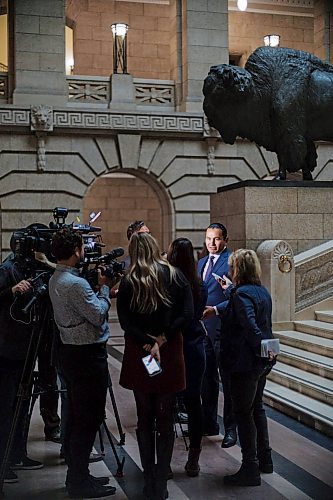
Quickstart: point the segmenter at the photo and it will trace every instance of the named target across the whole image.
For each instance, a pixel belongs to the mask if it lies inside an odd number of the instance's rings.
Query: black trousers
[[[65,454],[68,467],[67,480],[70,485],[79,485],[82,480],[89,475],[89,458],[96,434],[104,418],[108,377],[107,354],[105,344],[94,344],[77,346],[62,344],[59,353],[61,369],[66,382],[69,407],[69,412],[64,439]]]
[[[203,415],[202,408],[201,399],[200,395],[187,395],[185,391],[184,398],[184,402],[185,406],[188,416],[188,424],[189,446],[191,448],[197,449],[201,448],[201,444],[203,432]]]
[[[217,427],[218,404],[219,392],[219,369],[224,395],[223,418],[225,431],[233,429],[236,430],[236,423],[232,405],[230,386],[230,380],[229,373],[225,372],[219,363],[220,353],[220,342],[218,338],[213,342],[208,335],[204,341],[206,357],[206,368],[203,380],[202,391],[203,424],[204,428],[204,432],[212,430]]]
[[[41,343],[38,354],[38,361],[39,383],[42,389],[46,391],[45,393],[41,394],[39,402],[41,415],[44,422],[44,432],[47,437],[50,434],[55,430],[59,429],[60,423],[60,419],[58,415],[58,398],[59,398],[57,382],[57,371],[55,367],[50,364],[50,347],[45,339],[45,335],[41,338]]]
[[[134,391],[134,395],[136,403],[138,421],[137,430],[151,432],[155,429],[157,433],[165,434],[163,433],[173,432],[174,420],[174,410],[176,398],[176,394],[159,394],[143,393],[138,391]]]
[[[266,413],[264,409],[262,400],[264,388],[266,383],[266,372],[265,368],[251,371],[230,374],[230,382],[232,401],[238,428],[238,434],[242,453],[243,463],[254,462],[268,451],[270,452]]]

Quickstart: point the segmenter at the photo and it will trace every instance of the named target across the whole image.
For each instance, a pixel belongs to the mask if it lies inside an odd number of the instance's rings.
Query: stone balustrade
[[[100,104],[108,105],[111,99],[112,91],[111,85],[109,77],[104,77],[82,76],[77,75],[67,77],[68,93],[68,99],[69,103],[85,103],[101,105]],[[173,80],[151,80],[138,78],[133,80],[135,98],[135,102],[138,107],[145,106],[156,106],[165,108],[174,109],[175,103],[175,86]]]
[[[6,72],[0,72],[0,100],[3,101],[7,101],[8,97],[8,73]]]

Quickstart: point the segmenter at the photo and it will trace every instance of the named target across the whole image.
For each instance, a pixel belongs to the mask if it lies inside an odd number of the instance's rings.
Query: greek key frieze
[[[54,126],[58,127],[106,129],[123,130],[148,130],[152,131],[156,130],[170,132],[183,132],[202,133],[203,121],[203,117],[179,116],[176,115],[172,116],[128,114],[117,114],[105,112],[71,111],[54,111]]]
[[[30,126],[30,111],[26,109],[6,109],[2,108],[0,111],[0,126],[16,125],[17,126]]]

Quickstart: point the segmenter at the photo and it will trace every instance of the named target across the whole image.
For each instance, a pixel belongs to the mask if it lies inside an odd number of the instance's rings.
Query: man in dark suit
[[[219,388],[219,376],[218,372],[220,352],[221,319],[217,316],[204,320],[208,335],[205,339],[206,363],[206,369],[203,382],[202,395],[202,402],[204,417],[204,435],[219,435],[219,427],[217,419]],[[212,274],[212,272],[222,277],[228,274],[229,268],[228,259],[231,252],[227,248],[228,239],[226,227],[220,223],[213,223],[207,228],[205,242],[208,253],[207,256],[199,260],[198,265],[198,273],[207,285],[208,289],[208,296],[207,305],[214,305],[226,300],[225,293]],[[224,395],[224,406],[223,415],[225,431],[222,447],[232,447],[236,442],[237,437],[235,419],[233,413],[230,392],[229,378],[220,367],[220,372]]]

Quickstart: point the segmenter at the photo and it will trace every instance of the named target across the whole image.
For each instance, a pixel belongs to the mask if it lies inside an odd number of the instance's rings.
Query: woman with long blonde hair
[[[138,414],[137,437],[144,474],[144,494],[146,498],[157,500],[167,498],[167,480],[174,443],[173,414],[176,393],[185,388],[185,373],[181,331],[191,321],[193,314],[193,302],[190,285],[183,275],[160,256],[161,252],[155,239],[147,233],[134,233],[130,240],[129,247],[130,265],[126,274],[122,279],[117,297],[117,306],[119,321],[125,335],[125,348],[120,378],[120,383],[123,387],[133,390]],[[142,361],[148,353],[160,363],[161,372],[153,376],[149,375]]]

